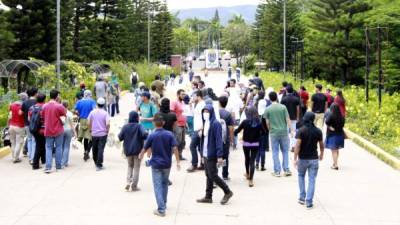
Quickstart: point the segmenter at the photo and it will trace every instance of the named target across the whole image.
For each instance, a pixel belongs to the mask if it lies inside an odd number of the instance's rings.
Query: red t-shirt
[[[177,126],[183,127],[186,126],[186,118],[183,114],[184,110],[184,104],[181,102],[179,101],[175,101],[171,103],[170,110],[174,112],[176,112],[175,113],[177,117]]]
[[[301,99],[304,105],[307,106],[308,100],[309,100],[309,96],[308,92],[304,91],[301,90],[299,93]]]
[[[44,105],[43,108],[42,113],[44,120],[44,127],[45,125],[44,136],[47,137],[55,137],[60,135],[64,132],[63,125],[63,124],[60,117],[65,116],[66,114],[66,109],[60,104],[52,100],[51,101]]]
[[[22,104],[19,102],[15,102],[10,105],[9,109],[11,113],[11,119],[9,120],[9,124],[12,126],[14,126],[22,128],[25,126],[24,122],[24,118],[23,114],[21,115],[19,115],[19,111],[21,110]]]

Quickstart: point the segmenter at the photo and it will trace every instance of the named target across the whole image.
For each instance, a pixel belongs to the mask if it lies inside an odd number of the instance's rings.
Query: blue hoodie
[[[208,134],[208,143],[206,143],[208,147],[207,159],[211,159],[222,158],[224,154],[223,149],[222,132],[222,128],[221,124],[217,121],[215,114],[214,108],[211,104],[207,104],[202,111],[202,114],[206,108],[209,111],[210,115],[210,128]],[[204,143],[204,137],[202,134],[201,141],[201,150],[203,149]],[[203,128],[204,126],[205,121],[202,115],[203,124]]]
[[[126,156],[128,156],[139,155],[144,145],[144,141],[147,137],[148,133],[144,130],[143,126],[138,123],[139,121],[139,116],[137,112],[133,111],[131,111],[129,115],[129,117],[128,124],[124,125],[120,132],[118,136],[119,140],[124,142],[123,145],[124,152]]]

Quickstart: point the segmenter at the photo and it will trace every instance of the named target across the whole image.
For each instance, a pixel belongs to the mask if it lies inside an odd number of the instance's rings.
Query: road
[[[213,205],[202,205],[195,202],[197,198],[203,197],[205,190],[205,177],[202,172],[186,173],[189,162],[184,160],[181,172],[173,168],[171,174],[172,185],[169,194],[167,217],[163,218],[156,217],[151,213],[156,206],[152,186],[150,169],[143,166],[139,182],[140,192],[128,192],[124,190],[127,165],[119,147],[107,147],[105,153],[105,171],[96,172],[93,162],[82,162],[82,150],[71,150],[70,167],[62,171],[46,175],[41,171],[32,171],[26,160],[19,164],[12,164],[10,156],[0,160],[0,225],[111,225],[137,224],[146,225],[162,224],[195,225],[220,225],[224,224],[237,225],[285,224],[290,225],[400,225],[400,174],[350,141],[346,141],[346,148],[341,151],[339,171],[330,170],[331,158],[328,149],[325,158],[321,163],[317,182],[315,198],[315,209],[307,210],[297,203],[298,190],[296,172],[293,177],[279,178],[271,177],[272,163],[271,154],[267,153],[267,172],[255,172],[255,187],[249,188],[243,176],[244,171],[242,150],[232,151],[230,172],[231,180],[229,184],[235,195],[227,206],[222,206],[218,203],[224,193],[216,188]],[[111,120],[113,133],[117,133],[133,106],[133,95],[127,94],[121,98],[121,114]],[[225,73],[211,73],[206,81],[208,85],[219,90],[226,79]],[[167,87],[171,96],[177,87]],[[183,155],[190,159],[190,154],[187,148]]]

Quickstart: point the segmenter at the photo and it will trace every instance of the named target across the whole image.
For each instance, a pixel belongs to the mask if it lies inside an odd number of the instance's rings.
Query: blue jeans
[[[158,169],[152,168],[152,177],[155,196],[158,208],[156,209],[161,213],[165,213],[167,200],[168,190],[169,179],[170,169]]]
[[[269,148],[269,144],[268,133],[263,135],[260,138],[260,142],[259,149],[258,153],[256,157],[256,165],[259,165],[261,160],[261,167],[265,167],[265,156],[266,152]]]
[[[289,172],[289,152],[288,154],[289,147],[289,143],[290,141],[288,135],[284,135],[282,136],[270,136],[271,140],[272,149],[272,153],[274,166],[274,172],[276,173],[280,173],[283,167],[284,172]],[[279,151],[283,152],[282,153],[282,167],[281,167],[279,156]]]
[[[72,137],[72,130],[70,129],[66,129],[64,132],[63,138],[62,153],[62,161],[61,165],[63,166],[67,166],[69,161],[69,156],[70,148]]]
[[[35,154],[36,144],[33,134],[29,131],[29,126],[26,126],[25,129],[26,129],[27,139],[26,138],[28,152],[28,156],[29,160],[33,160]]]
[[[62,153],[63,138],[63,134],[60,135],[55,137],[46,137],[46,169],[51,170],[52,166],[53,154],[53,150],[55,147],[55,155],[56,169],[61,169]]]
[[[299,159],[297,167],[298,171],[298,181],[300,193],[299,201],[300,200],[304,201],[305,200],[307,205],[312,205],[313,201],[313,197],[314,195],[316,178],[318,173],[319,165],[318,159],[312,160],[303,160]],[[306,191],[305,187],[305,175],[307,171],[308,173],[308,187]]]
[[[197,132],[193,132],[192,136],[191,137],[190,149],[192,157],[192,162],[191,160],[192,165],[197,167],[199,162],[198,153],[199,153],[201,157],[200,148],[200,143],[201,139]]]

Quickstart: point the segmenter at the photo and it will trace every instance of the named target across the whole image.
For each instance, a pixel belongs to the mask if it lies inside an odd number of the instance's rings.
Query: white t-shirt
[[[202,102],[197,103],[195,107],[194,108],[193,112],[194,120],[194,131],[198,131],[202,129],[202,111],[206,105],[204,101],[200,101]]]
[[[264,114],[265,110],[267,107],[266,105],[267,103],[265,99],[261,99],[263,100],[259,100],[258,103],[258,113],[260,116]]]
[[[186,116],[193,116],[194,112],[193,114],[193,110],[190,104],[184,104],[184,110],[183,115]]]

